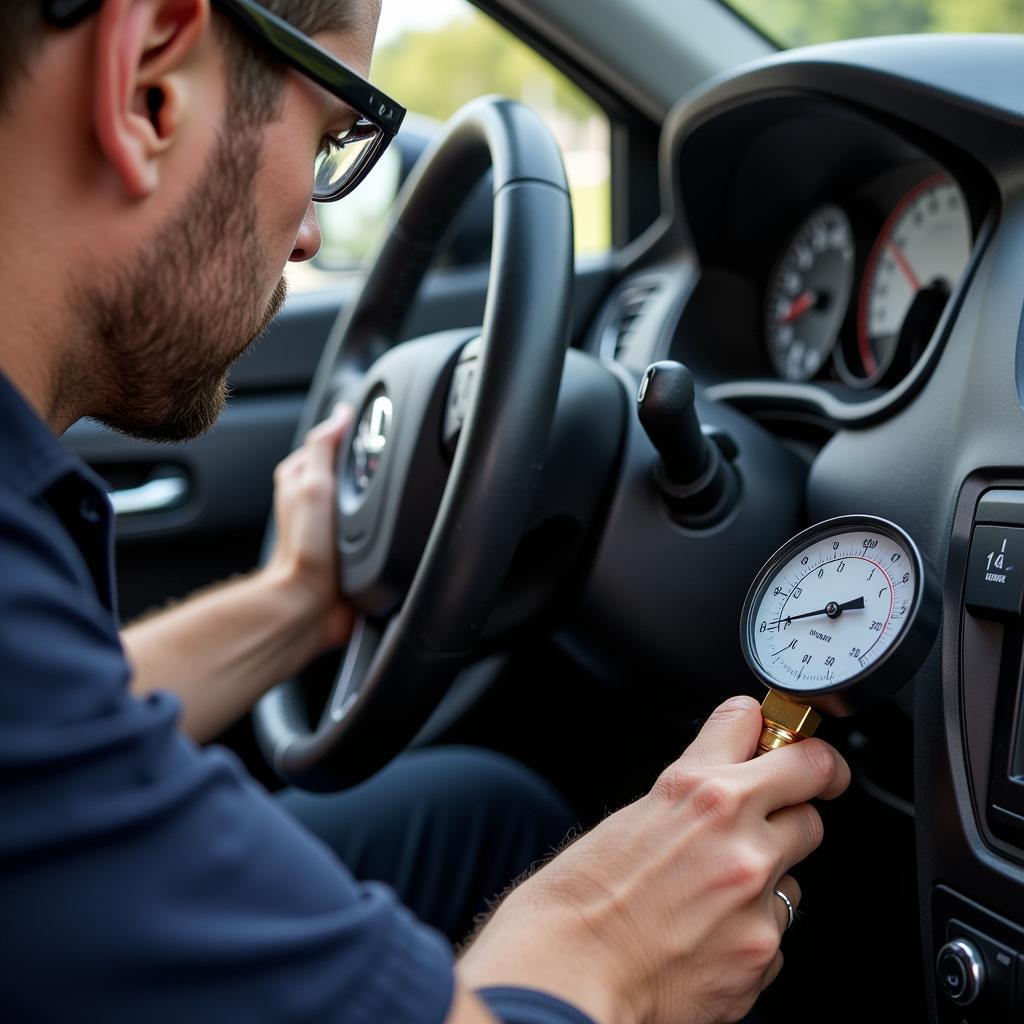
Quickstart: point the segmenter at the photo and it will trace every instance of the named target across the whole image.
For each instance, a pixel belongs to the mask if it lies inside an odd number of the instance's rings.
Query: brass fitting
[[[764,725],[758,742],[756,754],[758,755],[803,739],[813,736],[822,719],[819,713],[807,706],[796,702],[770,689],[761,704]]]

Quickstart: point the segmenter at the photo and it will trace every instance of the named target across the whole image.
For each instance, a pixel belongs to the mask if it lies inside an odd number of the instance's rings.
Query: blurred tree
[[[1019,33],[1024,31],[1024,0],[953,0],[934,0],[933,29],[939,31],[1000,32]]]
[[[733,6],[782,45],[791,46],[838,39],[891,34],[937,31],[976,32],[1024,32],[1024,0],[733,0]]]
[[[597,113],[593,102],[511,34],[474,11],[435,30],[405,32],[376,52],[373,67],[374,80],[411,109],[443,121],[470,98],[487,93],[498,93],[551,109],[555,108],[576,120],[585,120]]]

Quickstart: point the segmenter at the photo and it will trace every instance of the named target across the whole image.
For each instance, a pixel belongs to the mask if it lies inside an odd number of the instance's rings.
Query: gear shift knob
[[[687,367],[675,361],[660,361],[649,366],[642,379],[637,397],[639,420],[661,458],[654,469],[654,476],[664,498],[676,520],[685,526],[696,529],[708,527],[724,518],[736,503],[739,491],[737,473],[718,445],[704,435],[695,408],[695,388],[693,376]],[[728,458],[736,454],[733,448]]]

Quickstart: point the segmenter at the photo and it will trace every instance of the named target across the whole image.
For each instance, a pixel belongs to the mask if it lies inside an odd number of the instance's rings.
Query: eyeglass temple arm
[[[70,28],[99,9],[103,0],[45,0],[44,7],[44,15],[49,22],[60,28]]]

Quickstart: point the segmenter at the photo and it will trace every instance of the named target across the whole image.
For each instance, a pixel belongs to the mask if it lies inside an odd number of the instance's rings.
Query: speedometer
[[[852,226],[846,214],[837,205],[826,205],[816,210],[801,225],[787,247],[769,284],[765,313],[767,346],[771,363],[780,376],[789,381],[805,381],[814,378],[831,354],[848,307],[853,284],[855,251]]]
[[[971,226],[965,199],[958,185],[947,174],[938,174],[921,182],[907,192],[888,216],[868,257],[858,304],[856,351],[847,355],[846,366],[856,385],[873,385],[898,372],[909,370],[929,342],[951,294],[967,264],[972,244]]]

